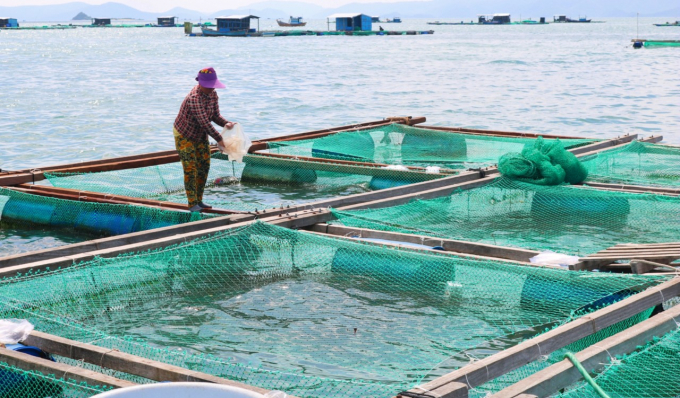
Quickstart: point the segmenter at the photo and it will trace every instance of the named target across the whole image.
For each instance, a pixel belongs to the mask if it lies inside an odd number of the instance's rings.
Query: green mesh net
[[[677,374],[680,369],[680,329],[676,329],[660,338],[656,338],[633,353],[610,360],[599,374],[594,378],[596,383],[612,398],[627,398],[631,397],[642,398],[671,398],[680,396],[680,379]],[[564,398],[598,397],[598,396],[592,387],[584,381],[573,386],[566,391],[554,396]]]
[[[415,200],[407,204],[387,208],[344,211],[332,211],[337,220],[332,222],[349,226],[407,233],[414,233],[507,246],[521,247],[537,250],[550,250],[582,257],[621,243],[660,243],[677,241],[680,219],[668,215],[680,214],[680,198],[659,195],[616,192],[564,185],[560,186],[541,186],[500,178],[480,188],[458,191],[449,196],[427,200]]]
[[[229,162],[223,154],[213,154],[204,201],[216,207],[244,211],[260,210],[276,207],[297,205],[329,198],[373,191],[446,177],[446,174],[421,172],[373,167],[279,159],[265,156],[249,155],[244,158],[244,163]],[[107,172],[75,174],[61,173],[45,173],[51,184],[57,187],[176,202],[186,203],[182,166],[178,162],[150,167]]]
[[[88,202],[79,202],[36,195],[0,187],[0,236],[4,238],[0,248],[0,256],[14,254],[25,251],[27,248],[40,249],[88,240],[98,237],[124,234],[206,219],[215,215],[167,210],[152,207]]]
[[[587,171],[576,156],[567,150],[559,139],[547,143],[541,136],[533,144],[526,145],[521,153],[509,153],[502,156],[498,164],[498,170],[503,176],[520,181],[541,185],[559,185],[564,183],[579,184],[587,178]]]
[[[456,133],[412,127],[400,124],[393,124],[373,129],[338,133],[319,138],[294,141],[268,142],[270,152],[301,156],[309,156],[322,158],[390,164],[399,164],[426,167],[437,166],[454,169],[486,167],[496,164],[501,156],[509,152],[520,152],[526,144],[532,144],[536,139],[530,138],[493,136]],[[566,139],[562,141],[566,148],[570,148],[595,142],[589,139]]]
[[[24,370],[0,361],[0,397],[5,398],[87,398],[110,390],[110,387],[88,385],[87,383],[66,379],[53,375],[48,375],[35,371]]]
[[[221,376],[264,388],[282,390],[301,397],[389,397],[469,363],[468,350],[486,356],[668,279],[664,276],[586,273],[517,265],[503,262],[412,251],[295,231],[257,222],[210,237],[154,251],[90,261],[65,269],[36,273],[3,280],[0,284],[0,318],[26,318],[42,331]]]
[[[680,47],[680,41],[645,41],[644,44],[645,47]]]
[[[619,149],[601,152],[582,159],[582,163],[587,169],[589,174],[588,181],[607,183],[620,183],[634,185],[680,187],[680,148],[645,143],[636,141]]]
[[[651,308],[625,320],[617,323],[588,336],[540,358],[540,359],[514,370],[469,391],[470,398],[482,398],[502,390],[526,378],[563,360],[564,356],[567,352],[579,352],[601,341],[633,326],[649,318],[655,308]]]

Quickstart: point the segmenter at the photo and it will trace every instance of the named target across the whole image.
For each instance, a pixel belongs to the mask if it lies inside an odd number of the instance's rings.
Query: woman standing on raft
[[[233,128],[234,122],[227,121],[220,113],[216,88],[225,88],[226,86],[218,80],[214,68],[210,67],[200,70],[196,79],[198,85],[193,88],[183,101],[174,124],[174,134],[176,146],[184,172],[184,183],[190,212],[199,212],[212,207],[202,202],[203,194],[210,167],[210,152],[208,134],[217,142],[218,147],[222,146],[222,138],[220,134],[210,122],[229,129]]]

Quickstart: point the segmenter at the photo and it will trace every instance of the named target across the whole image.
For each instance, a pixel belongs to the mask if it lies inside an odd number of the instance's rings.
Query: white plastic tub
[[[235,387],[199,382],[175,382],[171,383],[163,383],[147,385],[143,385],[118,389],[96,395],[92,398],[264,398],[264,395],[258,393]]]

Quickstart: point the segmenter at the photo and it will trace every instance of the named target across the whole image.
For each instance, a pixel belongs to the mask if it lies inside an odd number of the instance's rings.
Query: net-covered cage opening
[[[467,349],[484,356],[499,352],[541,332],[640,292],[667,279],[663,276],[599,274],[517,265],[506,262],[426,253],[304,233],[258,222],[209,237],[163,249],[106,259],[98,258],[69,268],[6,279],[0,283],[0,317],[28,319],[42,331],[221,376],[268,389],[277,389],[302,397],[361,396],[388,397],[468,364]]]
[[[45,374],[35,370],[28,370],[10,365],[4,362],[0,362],[0,396],[3,398],[88,398],[113,389],[107,386],[90,385],[84,382],[79,382],[71,379],[60,377],[63,375]]]
[[[212,155],[211,164],[203,200],[219,208],[244,211],[302,204],[334,197],[344,196],[438,179],[451,175],[437,172],[414,171],[372,166],[350,165],[276,158],[268,156],[246,155],[243,163],[229,161],[226,156],[218,152]],[[181,164],[178,162],[149,167],[93,173],[44,173],[52,186],[88,191],[107,193],[118,195],[183,203],[187,201],[184,189],[184,178]]]
[[[589,175],[587,181],[607,183],[621,183],[633,185],[680,187],[680,148],[635,141],[621,148],[597,153],[582,159],[582,163],[588,171]]]
[[[175,225],[188,222],[214,217],[215,216],[185,211],[166,210],[154,207],[77,201],[54,198],[26,193],[0,187],[0,224],[17,227],[41,227],[75,231],[79,233],[100,236],[118,235]]]
[[[583,257],[620,243],[660,243],[677,241],[680,228],[680,219],[672,216],[680,213],[680,198],[653,194],[618,192],[566,185],[556,186],[541,186],[500,178],[487,185],[469,190],[460,190],[448,196],[426,200],[415,200],[406,204],[386,208],[344,211],[334,210],[334,222],[347,226],[426,235],[538,250],[549,250]]]
[[[639,347],[632,353],[612,358],[603,367],[593,378],[597,385],[608,395],[612,398],[627,398],[632,397],[641,398],[680,397],[680,379],[678,375],[680,368],[680,329],[675,329],[660,338],[656,337],[646,345]],[[567,398],[593,397],[598,396],[592,386],[585,381],[580,381],[552,397]]]
[[[417,166],[438,166],[450,169],[458,169],[486,167],[496,164],[501,156],[509,152],[521,152],[525,145],[534,143],[536,138],[511,137],[486,135],[466,134],[407,126],[400,124],[391,124],[386,126],[370,129],[336,133],[319,138],[291,141],[268,142],[270,152],[290,155],[354,161]],[[594,139],[560,139],[566,148],[571,148],[594,142]],[[545,139],[548,143],[555,139]]]

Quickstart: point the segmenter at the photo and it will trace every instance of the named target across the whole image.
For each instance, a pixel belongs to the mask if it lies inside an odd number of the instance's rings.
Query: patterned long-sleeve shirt
[[[214,122],[223,127],[228,121],[220,115],[217,93],[214,91],[209,94],[204,94],[198,85],[190,91],[181,105],[179,113],[174,123],[174,128],[184,137],[193,141],[199,141],[206,140],[208,134],[218,142],[222,140],[221,136],[211,122]]]

